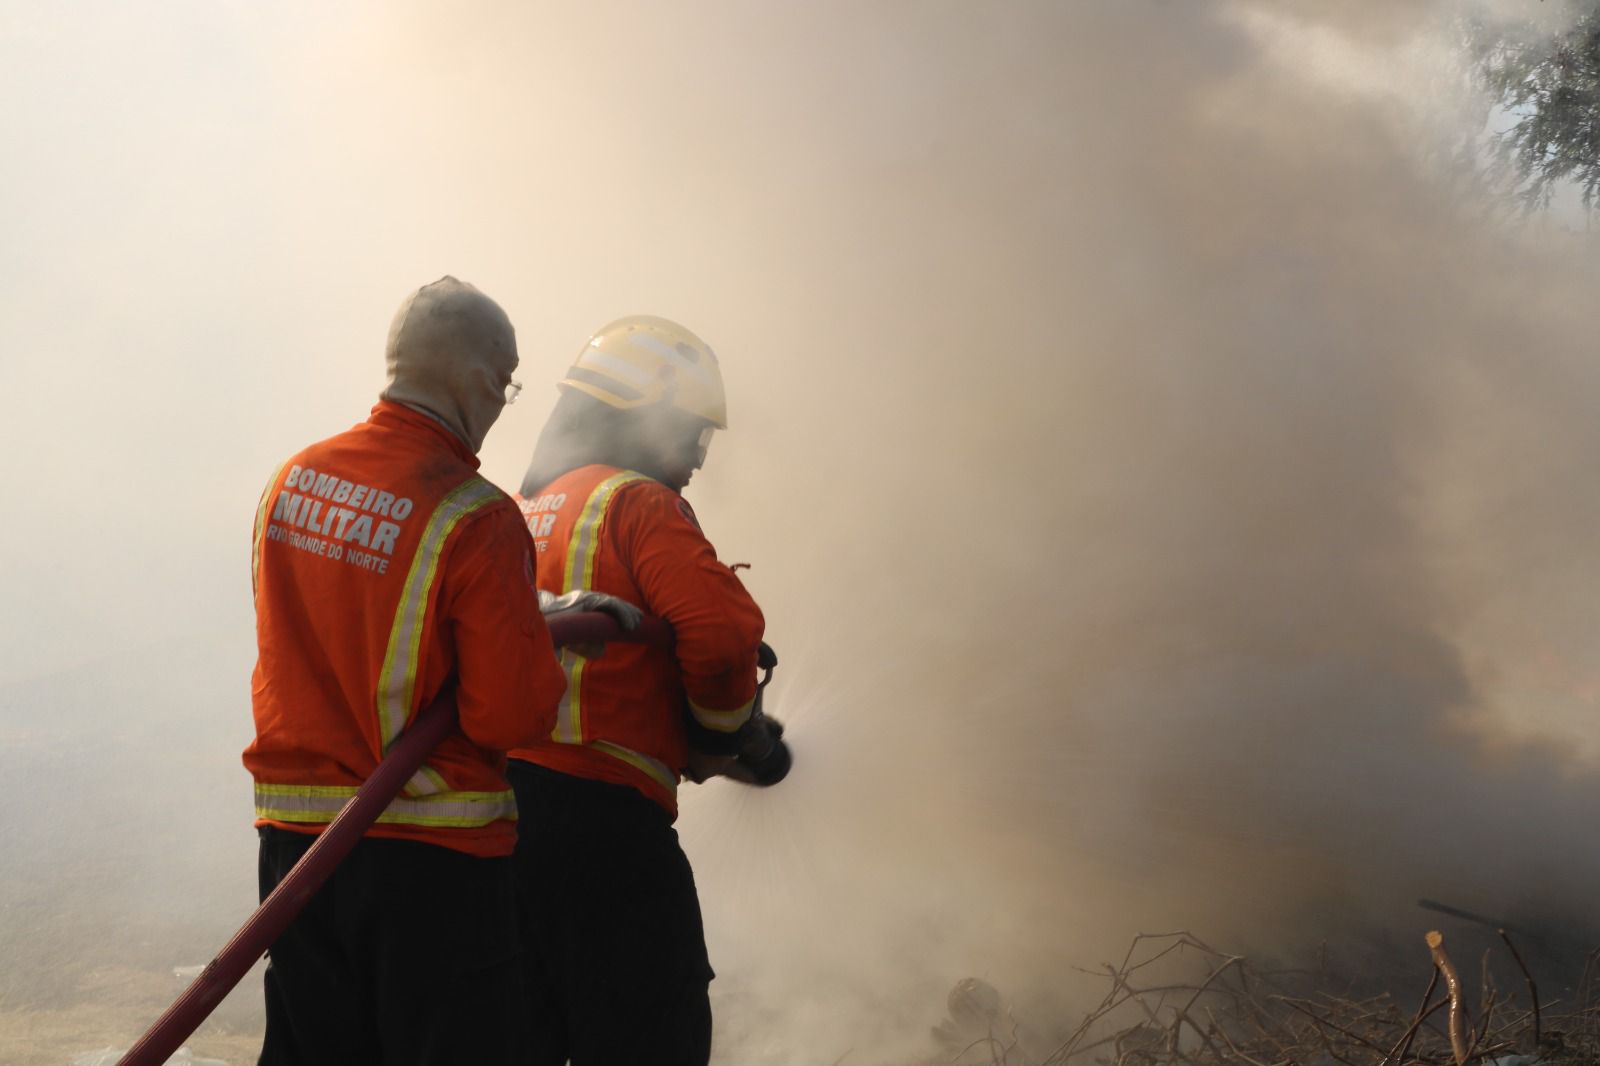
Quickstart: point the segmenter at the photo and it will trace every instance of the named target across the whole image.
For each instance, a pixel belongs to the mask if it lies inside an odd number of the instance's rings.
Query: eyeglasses
[[[511,379],[507,384],[504,391],[504,401],[506,405],[513,404],[516,400],[523,387],[521,383]]]

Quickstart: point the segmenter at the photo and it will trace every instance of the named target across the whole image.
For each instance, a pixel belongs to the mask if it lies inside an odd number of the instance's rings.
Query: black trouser
[[[711,1050],[710,969],[693,875],[667,812],[633,788],[581,779],[512,759],[507,775],[515,790],[520,815],[516,867],[534,1049],[531,1066],[616,1066],[706,1066]]]
[[[518,1066],[526,1059],[525,1004],[518,953],[511,859],[480,859],[430,844],[367,837],[362,839],[270,949],[265,981],[267,1029],[259,1062],[264,1066],[371,1066],[474,1064]],[[263,900],[316,838],[268,827],[260,830],[259,882]]]

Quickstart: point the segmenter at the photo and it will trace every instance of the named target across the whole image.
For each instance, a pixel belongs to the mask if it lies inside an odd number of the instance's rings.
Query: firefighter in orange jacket
[[[693,876],[673,828],[679,779],[703,780],[731,760],[739,729],[751,716],[764,623],[761,612],[732,570],[720,562],[680,492],[703,462],[713,430],[727,426],[722,383],[715,355],[698,337],[668,320],[639,316],[614,322],[591,338],[564,380],[522,488],[522,510],[536,545],[539,587],[557,596],[591,589],[627,601],[672,624],[677,639],[672,651],[614,643],[598,659],[562,651],[568,684],[551,734],[512,752],[508,773],[525,819],[515,855],[534,1023],[535,1066],[705,1066],[710,1052],[709,963]]]
[[[272,477],[256,515],[253,559],[259,655],[252,682],[256,736],[243,758],[254,779],[263,899],[369,775],[420,709],[452,690],[460,722],[270,950],[263,1064],[518,1062],[526,1052],[511,866],[518,812],[503,773],[505,751],[548,737],[564,683],[538,604],[530,539],[513,500],[476,473],[483,437],[515,393],[516,348],[512,326],[499,306],[471,286],[448,277],[420,289],[402,304],[387,338],[388,383],[367,421],[291,456]]]

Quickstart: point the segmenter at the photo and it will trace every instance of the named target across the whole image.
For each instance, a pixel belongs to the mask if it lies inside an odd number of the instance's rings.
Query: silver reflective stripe
[[[645,475],[630,471],[623,471],[605,479],[590,493],[568,538],[561,593],[592,589],[599,536],[607,508],[616,491],[625,484],[646,479]],[[556,725],[551,737],[557,742],[575,744],[583,742],[581,703],[582,678],[586,659],[563,649],[559,658],[567,681],[566,690],[558,705]]]
[[[581,743],[579,700],[578,694],[586,659],[562,647],[558,652],[560,664],[566,679],[566,688],[558,704],[556,725],[552,734],[553,739],[561,743]]]
[[[422,798],[401,797],[391,801],[377,819],[377,823],[460,828],[481,827],[495,821],[516,818],[515,798],[510,790],[493,792],[446,792]],[[356,787],[280,785],[257,783],[255,787],[256,816],[265,819],[294,823],[320,824],[331,821],[357,792]]]
[[[413,775],[404,788],[405,793],[410,796],[423,796],[448,791],[448,785],[438,772],[427,766],[423,766]]]
[[[648,479],[644,475],[629,471],[623,471],[604,480],[593,490],[583,506],[580,516],[569,538],[564,568],[562,593],[591,589],[596,557],[596,544],[607,506],[617,489],[630,482]]]
[[[658,379],[656,374],[635,366],[631,363],[601,350],[596,346],[591,346],[583,352],[577,362],[580,367],[587,366],[599,367],[608,372],[624,379],[640,390],[648,390]]]
[[[610,742],[597,740],[591,743],[589,747],[618,759],[642,771],[673,794],[677,792],[678,774],[664,763],[654,758]]]
[[[376,695],[376,706],[381,743],[386,752],[407,725],[412,708],[421,640],[430,592],[445,543],[463,517],[503,496],[497,488],[481,477],[474,474],[442,500],[429,518],[412,559],[391,628]]]

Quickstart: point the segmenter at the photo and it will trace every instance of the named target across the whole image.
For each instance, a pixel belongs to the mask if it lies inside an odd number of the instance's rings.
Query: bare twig
[[[1597,957],[1600,956],[1600,948],[1595,948],[1588,952],[1585,959],[1585,964],[1578,988],[1578,1007],[1581,1012],[1586,1012],[1590,1006],[1591,981]]]
[[[1325,1026],[1338,1032],[1356,1042],[1378,1052],[1384,1052],[1384,1048],[1333,1022],[1317,1014],[1304,1005],[1304,1002],[1288,996],[1276,996],[1271,997],[1304,1014],[1319,1026]]]
[[[1523,975],[1528,986],[1533,1012],[1534,1050],[1536,1054],[1541,1046],[1541,1020],[1539,999],[1536,985],[1525,963],[1515,945],[1509,937],[1506,929],[1502,928],[1497,931],[1506,944]]]
[[[1163,1028],[1157,1014],[1144,1000],[1141,993],[1129,986],[1126,979],[1125,972],[1116,970],[1107,964],[1106,969],[1112,980],[1114,988],[1123,991],[1129,999],[1137,1003],[1142,1008],[1150,1022],[1158,1029]]]
[[[1179,1023],[1187,1022],[1199,1036],[1205,1046],[1214,1056],[1221,1058],[1220,1053],[1205,1031],[1190,1018],[1188,1014],[1200,997],[1217,977],[1226,970],[1241,960],[1240,956],[1228,956],[1222,964],[1212,970],[1205,980],[1194,992],[1184,1007],[1178,1009],[1176,1019],[1173,1025],[1173,1036],[1176,1041]]]
[[[1487,1036],[1497,993],[1491,992],[1484,1006],[1483,1015],[1479,1028],[1473,1033],[1471,1042],[1468,1048],[1467,1058],[1470,1059],[1476,1052]]]
[[[1428,1005],[1439,979],[1439,969],[1433,966],[1427,988],[1411,1023],[1400,1040],[1383,1059],[1379,1066],[1388,1066],[1392,1057],[1397,1066],[1402,1066],[1405,1054],[1409,1049],[1417,1031],[1430,1011]]]

